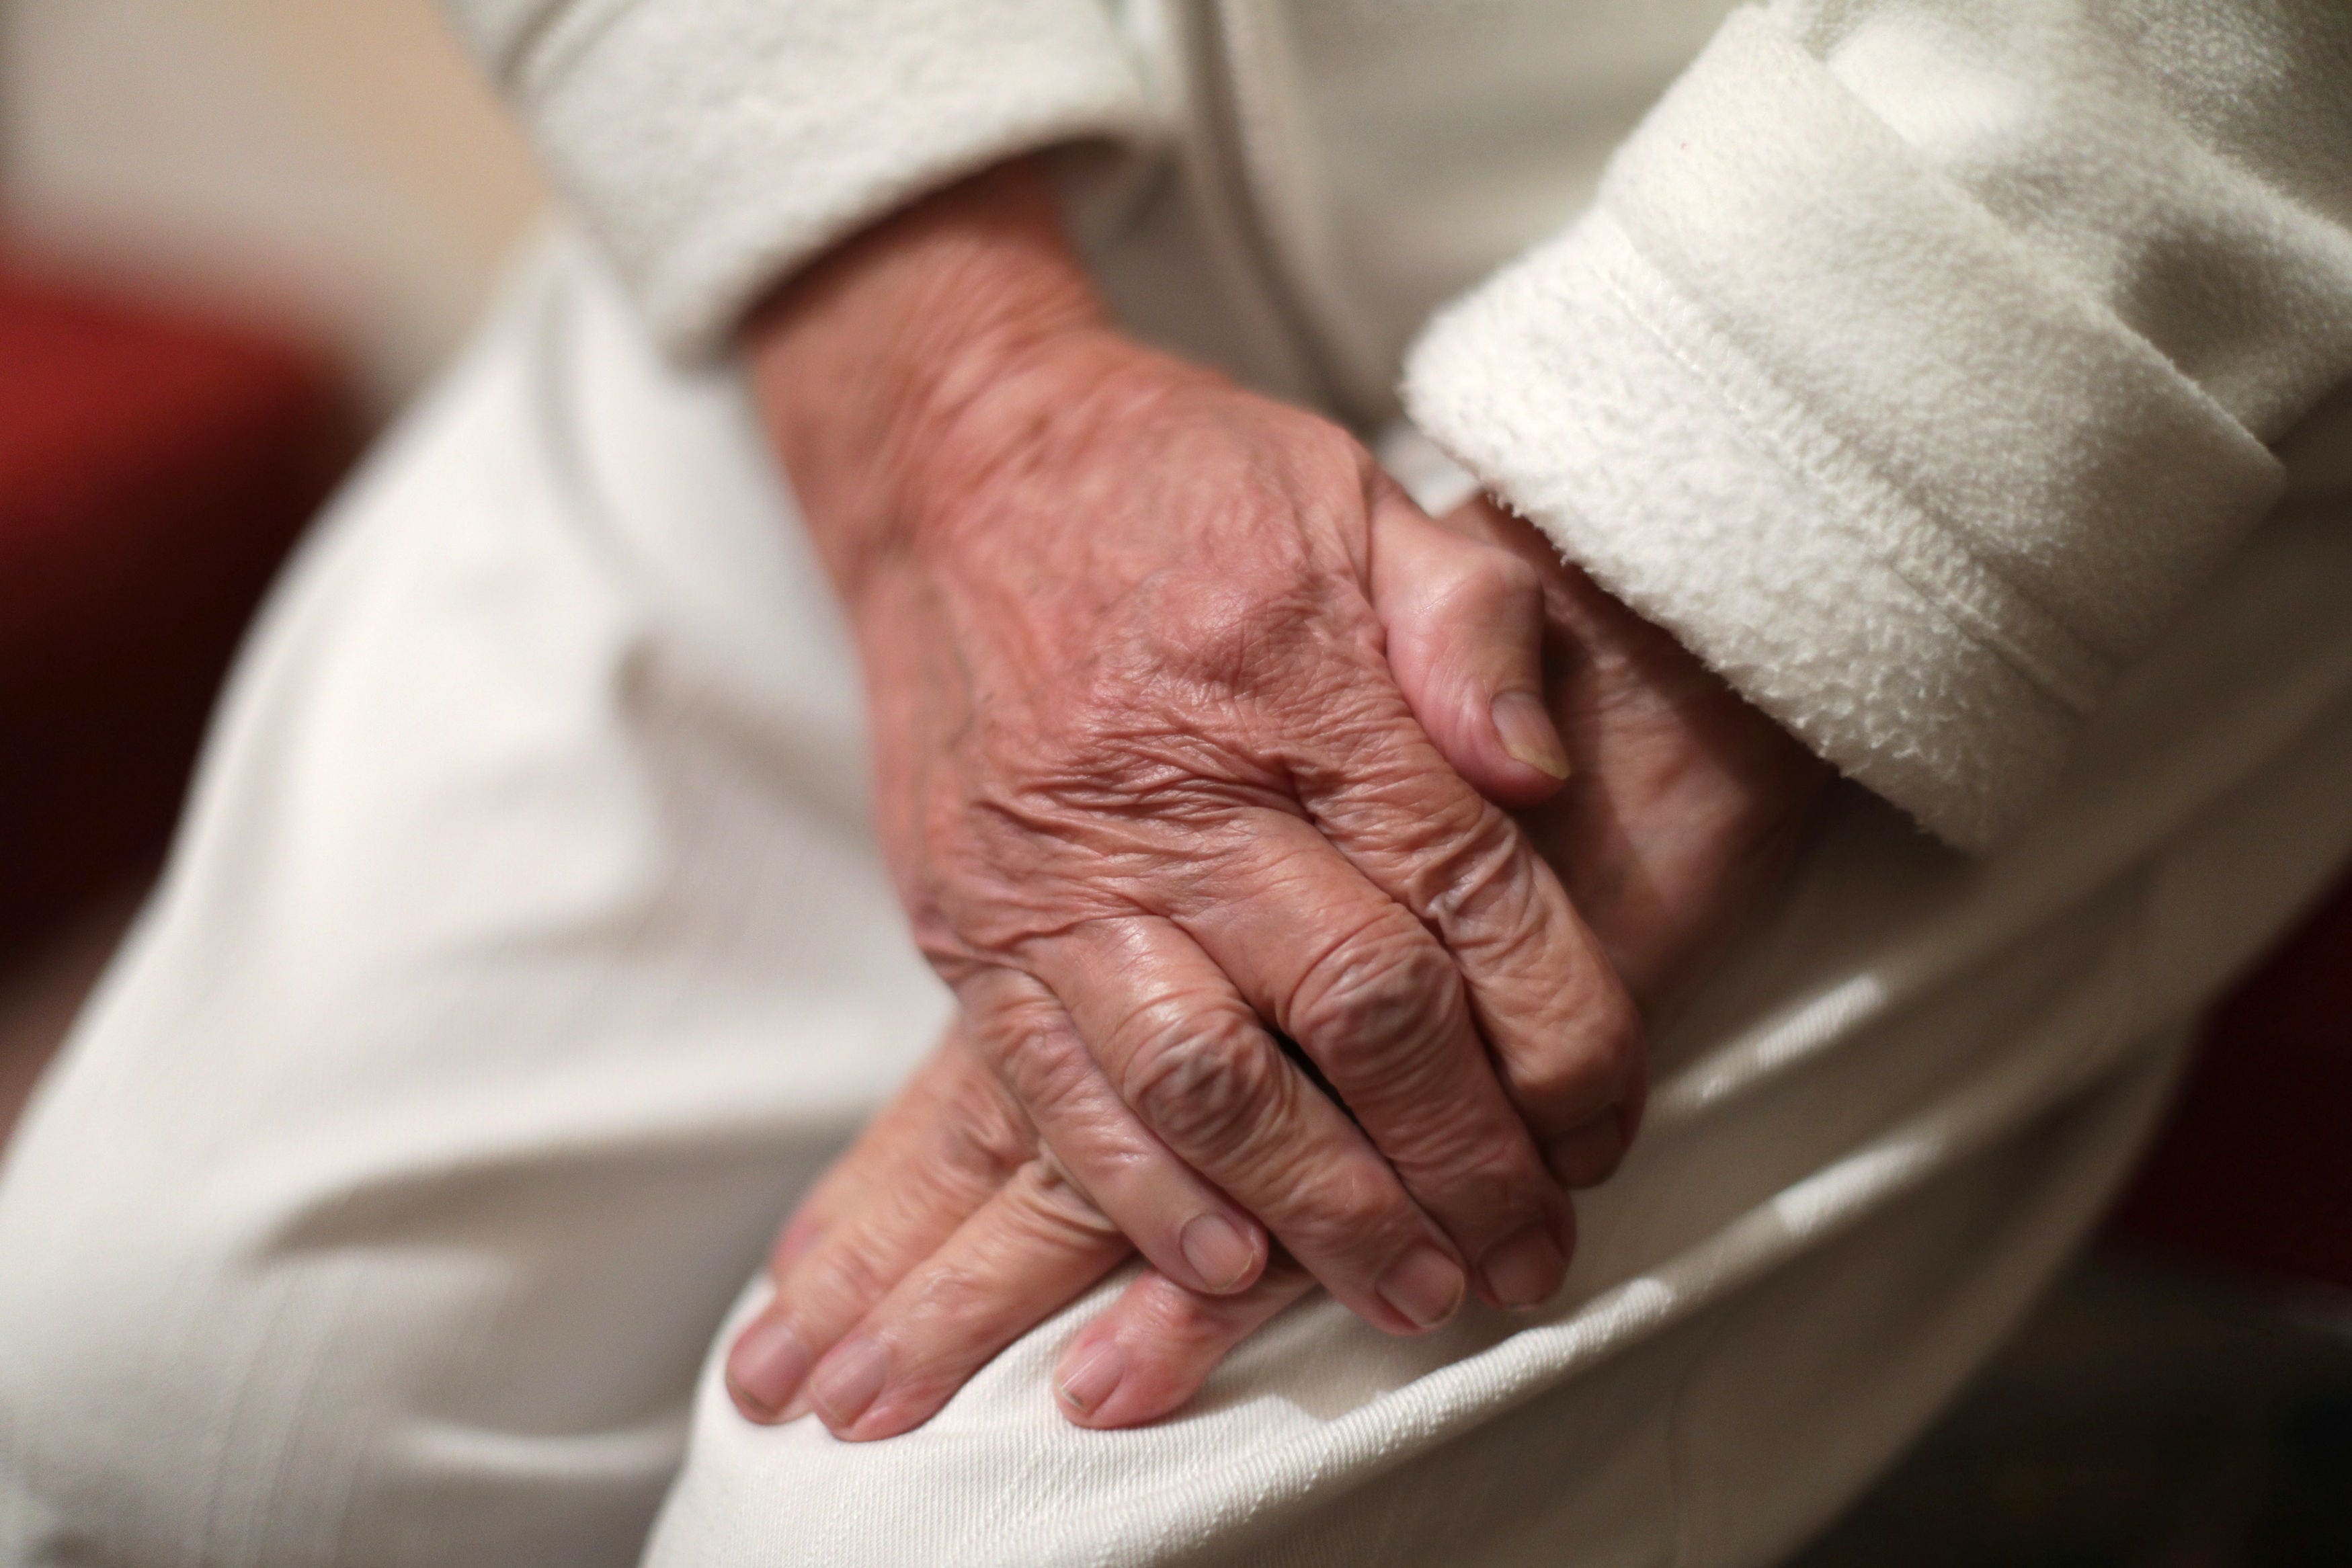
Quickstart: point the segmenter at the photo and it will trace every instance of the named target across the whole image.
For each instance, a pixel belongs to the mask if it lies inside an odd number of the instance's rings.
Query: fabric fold
[[[714,350],[761,292],[804,260],[928,190],[1023,152],[1073,141],[1146,142],[1159,134],[1146,90],[1113,17],[1095,0],[674,0],[536,7],[474,1],[457,9],[571,200],[585,213],[667,349],[688,357]]]
[[[1762,12],[1738,12],[1618,153],[1587,216],[1442,312],[1409,358],[1404,397],[1416,423],[1614,591],[1663,624],[1830,760],[1958,846],[1980,851],[2002,839],[2061,769],[2085,713],[2280,495],[2281,465],[2248,430],[2160,353],[1917,153]]]

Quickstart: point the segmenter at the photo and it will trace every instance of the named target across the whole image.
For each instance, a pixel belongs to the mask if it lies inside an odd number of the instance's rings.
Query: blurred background
[[[123,925],[160,855],[210,700],[238,633],[287,548],[365,442],[457,347],[544,201],[528,152],[425,0],[0,0],[0,1134]]]
[[[285,551],[371,438],[457,350],[546,201],[525,148],[425,0],[0,0],[0,1139],[156,872],[219,678]],[[1909,1459],[1806,1556],[1804,1568],[2352,1567],[2352,891],[2343,891],[2216,1012],[2176,1120],[2097,1247]]]
[[[160,298],[248,313],[313,333],[333,351],[373,412],[383,412],[414,390],[457,343],[495,283],[500,261],[543,201],[528,151],[426,0],[9,0],[0,6],[0,209],[18,263],[70,267]]]

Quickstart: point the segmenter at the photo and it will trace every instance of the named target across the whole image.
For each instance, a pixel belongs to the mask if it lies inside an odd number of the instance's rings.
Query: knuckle
[[[1234,1310],[1229,1299],[1202,1296],[1171,1284],[1138,1294],[1127,1308],[1127,1316],[1138,1328],[1134,1342],[1164,1354],[1181,1352],[1182,1347],[1212,1340],[1223,1333]]]
[[[1486,570],[1497,593],[1507,599],[1527,602],[1540,602],[1543,591],[1543,580],[1536,568],[1523,558],[1499,547],[1486,548]]]
[[[1575,1012],[1583,1054],[1591,1063],[1593,1076],[1607,1082],[1612,1091],[1622,1090],[1637,1071],[1643,1056],[1643,1032],[1640,1015],[1629,997],[1617,985],[1595,983],[1588,988]]]
[[[1103,667],[1104,689],[1115,693],[1167,689],[1188,694],[1230,695],[1257,691],[1277,672],[1292,666],[1322,611],[1323,594],[1305,561],[1277,558],[1247,573],[1220,569],[1166,570],[1139,588],[1132,632]]]
[[[1415,1225],[1412,1205],[1385,1168],[1365,1160],[1341,1162],[1317,1179],[1300,1183],[1296,1207],[1282,1227],[1294,1246],[1320,1253],[1376,1257],[1391,1250],[1394,1238]]]
[[[863,1311],[865,1304],[881,1299],[897,1281],[877,1260],[870,1255],[857,1240],[848,1239],[824,1247],[816,1256],[806,1260],[793,1280],[793,1296],[821,1318]]]
[[[1161,1003],[1131,1024],[1135,1031],[1121,1087],[1124,1098],[1150,1125],[1180,1149],[1231,1155],[1246,1149],[1261,1127],[1280,1113],[1289,1086],[1281,1064],[1253,1026],[1222,1009],[1204,1014]]]
[[[1093,1243],[1120,1235],[1115,1225],[1060,1162],[1049,1155],[1040,1155],[1016,1172],[1010,1187],[1026,1210],[1051,1231]]]
[[[1475,1214],[1502,1218],[1541,1206],[1546,1181],[1528,1145],[1518,1139],[1456,1135],[1433,1145],[1415,1164],[1424,1168],[1407,1173],[1414,1189],[1443,1189],[1447,1207],[1458,1214]]]
[[[1037,1015],[1043,1009],[1021,1009],[999,1020],[990,1030],[995,1069],[1003,1084],[1034,1111],[1047,1113],[1067,1104],[1082,1092],[1088,1071],[1083,1046],[1067,1030],[1057,1027]]]
[[[1466,1247],[1475,1249],[1486,1240],[1512,1232],[1552,1211],[1559,1197],[1558,1186],[1533,1142],[1515,1128],[1504,1135],[1478,1135],[1458,1127],[1422,1142],[1408,1158],[1396,1159],[1394,1166],[1407,1192],[1420,1207]]]
[[[1441,638],[1436,645],[1453,657],[1472,657],[1499,638],[1517,638],[1539,621],[1543,604],[1543,584],[1535,569],[1514,553],[1494,545],[1445,535],[1444,544],[1416,559],[1403,602],[1410,609],[1390,630]]]
[[[1425,909],[1441,928],[1450,931],[1468,921],[1505,932],[1534,931],[1539,916],[1526,844],[1514,824],[1498,810],[1482,804],[1472,818],[1458,823],[1432,852],[1418,879]]]
[[[1357,1082],[1392,1079],[1421,1059],[1435,1055],[1432,1048],[1445,1039],[1462,1015],[1461,979],[1450,956],[1407,917],[1383,921],[1381,927],[1339,944],[1308,968],[1296,990],[1288,1012],[1288,1032],[1308,1046],[1333,1079]]]
[[[1442,607],[1445,612],[1488,622],[1513,611],[1523,612],[1541,604],[1542,582],[1533,567],[1515,554],[1492,545],[1477,545],[1463,552],[1443,593]]]
[[[898,1332],[891,1336],[906,1346],[934,1346],[970,1340],[978,1322],[987,1317],[992,1296],[979,1260],[932,1260],[908,1281],[909,1287],[885,1302],[877,1316],[889,1319]]]
[[[1032,1155],[1035,1136],[1027,1123],[1013,1111],[996,1084],[987,1083],[960,1096],[947,1113],[930,1124],[932,1178],[986,1186],[998,1183]]]
[[[1545,1053],[1515,1067],[1511,1074],[1515,1094],[1526,1107],[1554,1127],[1575,1125],[1608,1108],[1628,1092],[1640,1075],[1644,1048],[1640,1019],[1630,1002],[1612,988],[1598,988],[1599,994],[1585,999],[1571,1011],[1572,1022],[1565,1048]]]

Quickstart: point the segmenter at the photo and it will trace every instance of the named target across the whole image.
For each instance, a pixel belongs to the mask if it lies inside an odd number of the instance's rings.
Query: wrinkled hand
[[[777,1298],[740,1340],[730,1366],[756,1368],[778,1348],[795,1359],[829,1351],[788,1416],[812,1405],[837,1434],[872,1438],[918,1426],[1000,1348],[1074,1298],[1129,1254],[1121,1228],[1066,1179],[960,1031],[803,1206],[772,1260]],[[1567,789],[1521,817],[1635,991],[1654,997],[1783,864],[1826,770],[1658,629],[1642,621],[1557,557],[1531,527],[1477,504],[1445,520],[1452,533],[1507,549],[1539,576],[1548,698],[1572,766]],[[1155,1269],[1139,1280],[1066,1350],[1057,1385],[1066,1414],[1087,1426],[1115,1427],[1155,1419],[1181,1405],[1233,1345],[1310,1287],[1309,1272],[1279,1253],[1245,1290],[1213,1295]],[[1472,769],[1482,671],[1516,657],[1510,619],[1470,612],[1440,569],[1391,601],[1388,646],[1425,726]],[[1613,1135],[1590,1144],[1559,1173],[1573,1186],[1605,1176],[1623,1150]],[[739,1403],[758,1419],[778,1416],[735,1378]]]
[[[1585,1172],[1628,1134],[1640,1082],[1633,1008],[1556,878],[1507,814],[1454,768],[1420,724],[1385,655],[1382,599],[1433,579],[1534,630],[1539,601],[1533,574],[1506,550],[1440,528],[1416,509],[1339,428],[1129,340],[1104,326],[1035,187],[1009,172],[932,199],[803,275],[754,330],[754,385],[814,537],[851,613],[868,680],[879,833],[920,946],[960,998],[968,1049],[987,1064],[1061,1175],[1168,1276],[1202,1292],[1248,1289],[1270,1255],[1267,1236],[1355,1312],[1396,1333],[1443,1322],[1473,1288],[1496,1302],[1534,1302],[1558,1288],[1573,1220],[1557,1171]],[[1489,682],[1454,744],[1478,785],[1507,800],[1542,798],[1559,770],[1531,636],[1513,662],[1465,675]],[[794,1316],[741,1386],[772,1409],[844,1324]],[[1285,1051],[1277,1030],[1347,1103],[1344,1113]]]

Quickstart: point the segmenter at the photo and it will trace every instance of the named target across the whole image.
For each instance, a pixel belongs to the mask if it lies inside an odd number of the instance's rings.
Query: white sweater
[[[1721,0],[450,0],[662,337],[682,353],[711,350],[757,294],[837,238],[928,189],[1023,150],[1100,139],[1181,168],[1331,404],[1369,423],[1402,402],[1421,427],[1622,597],[1661,622],[1832,762],[1965,849],[2000,840],[2060,771],[2087,713],[2290,486],[2352,476],[2352,6],[2342,0],[1790,0],[1725,15]]]

